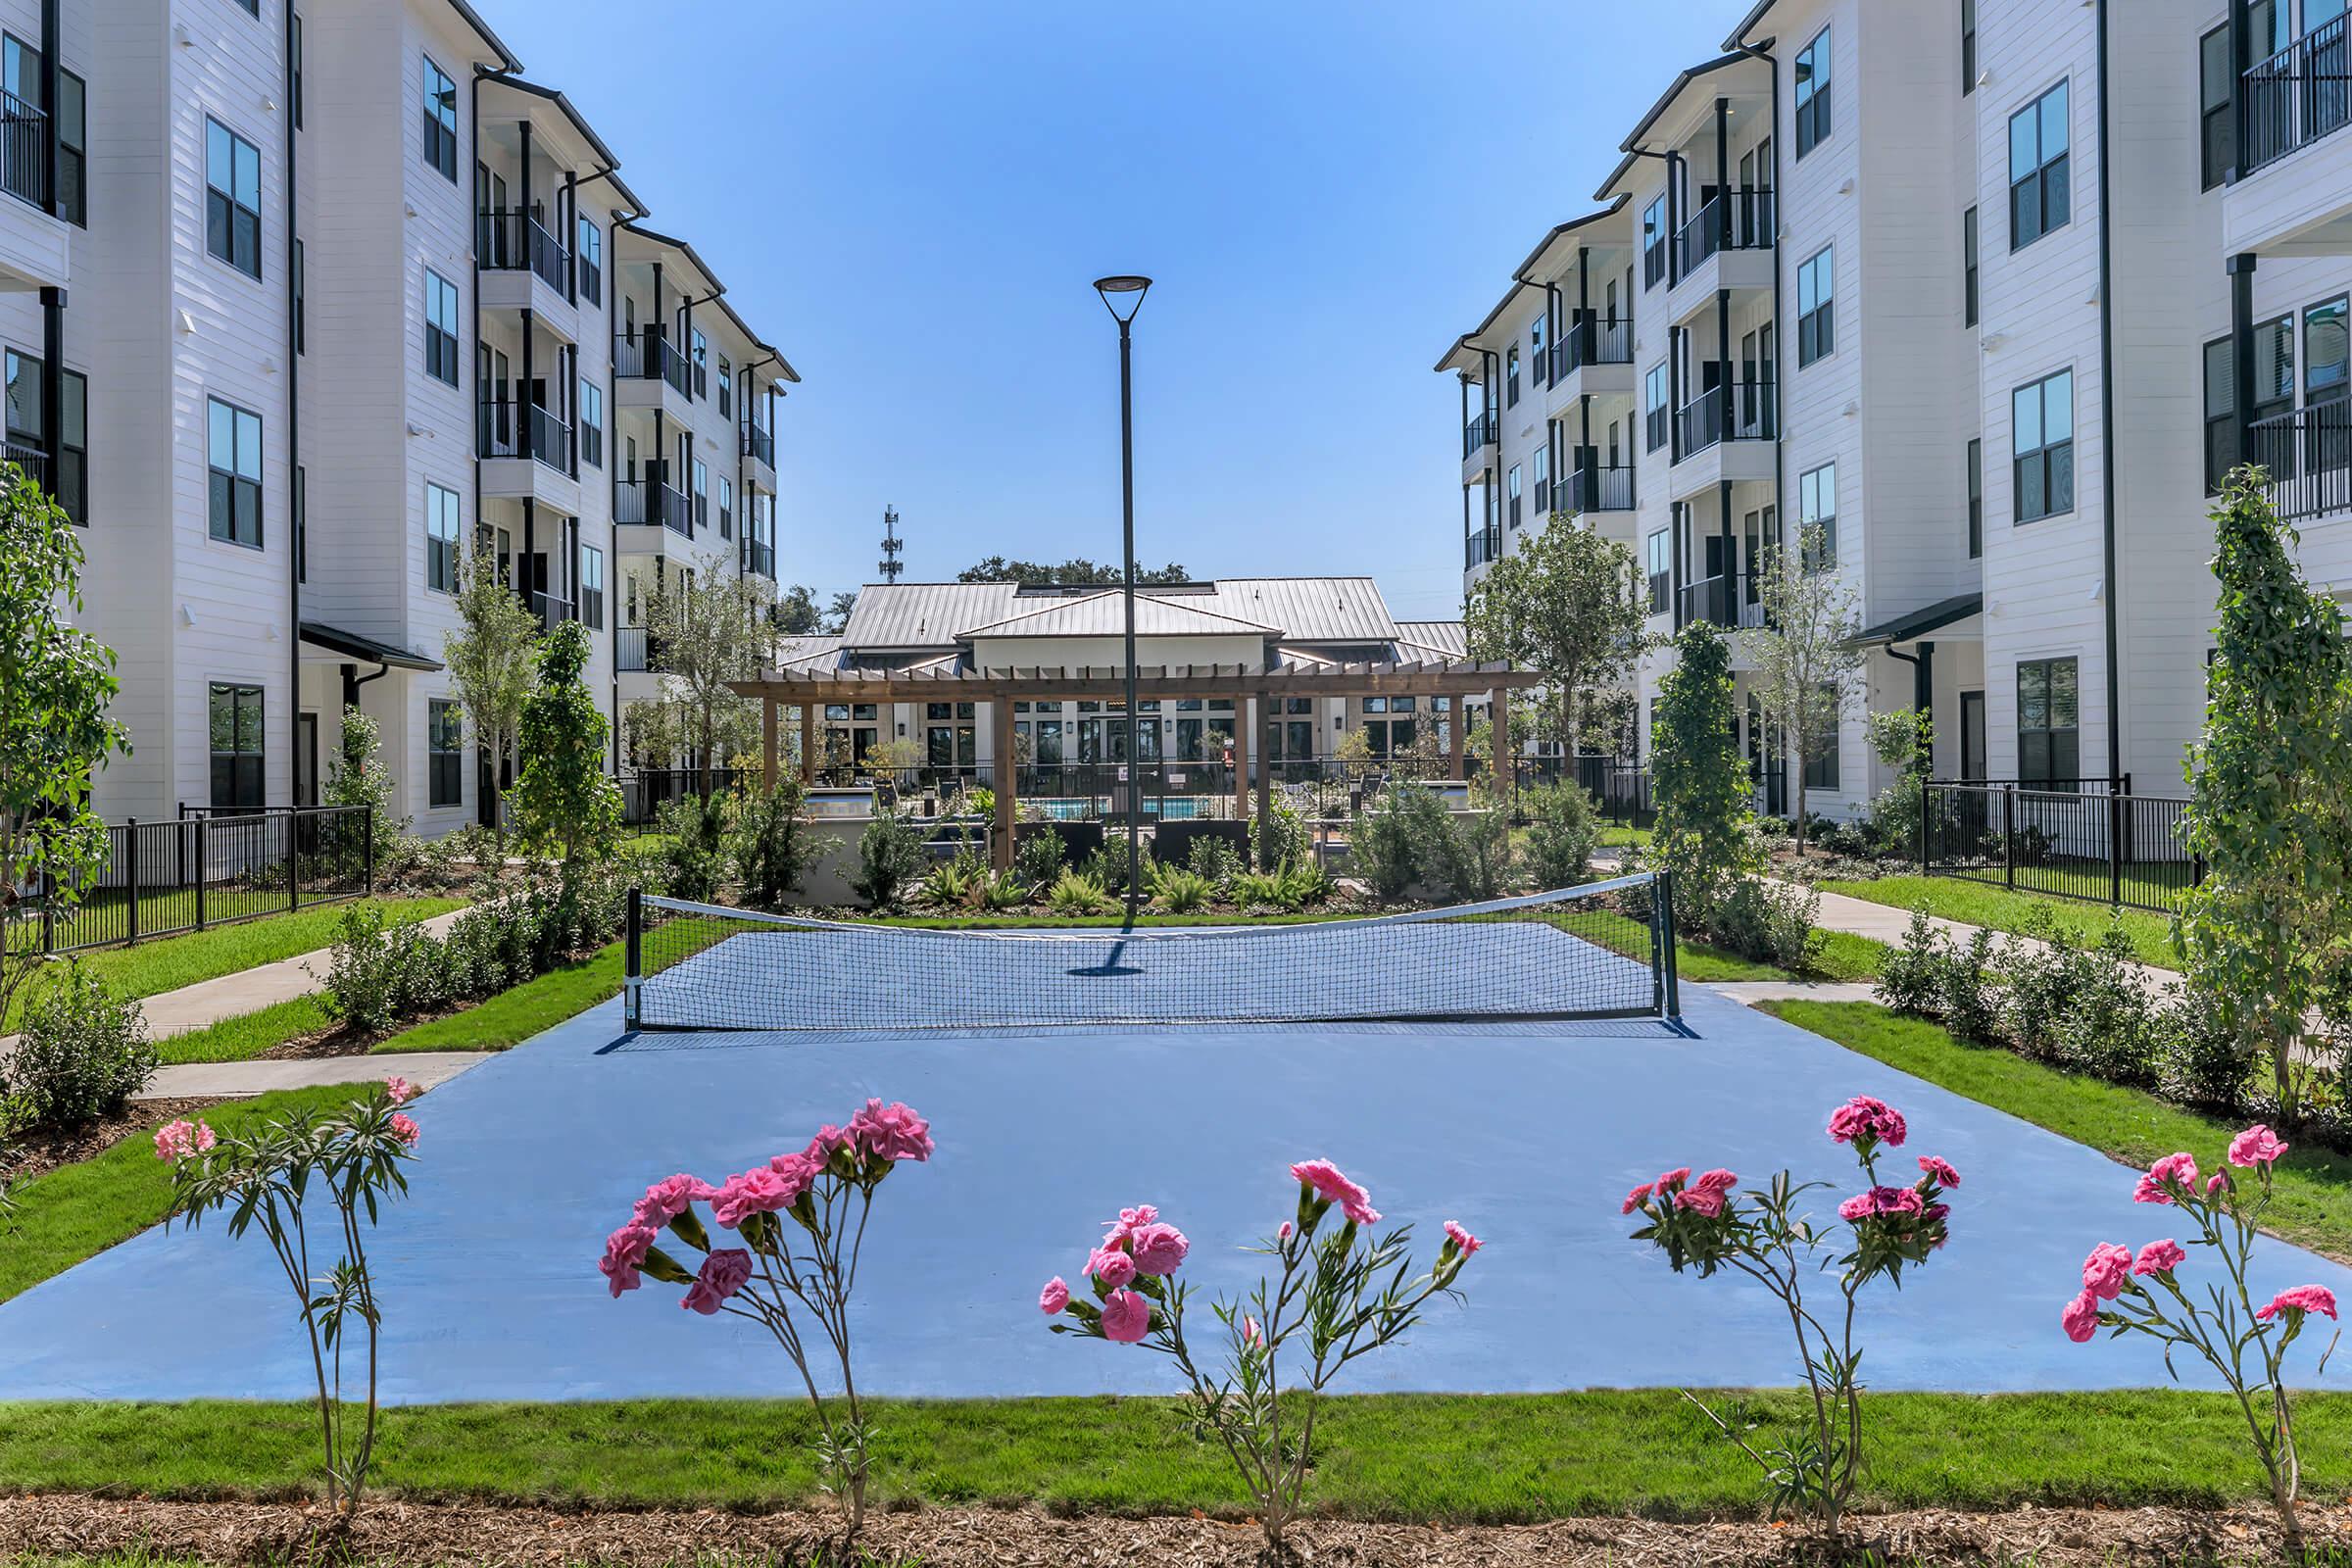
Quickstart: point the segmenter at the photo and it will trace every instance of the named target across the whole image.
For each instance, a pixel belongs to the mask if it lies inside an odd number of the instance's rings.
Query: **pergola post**
[[[1247,694],[1237,694],[1233,700],[1235,708],[1233,804],[1234,813],[1237,818],[1247,819],[1249,805],[1249,784],[1251,723],[1249,698]]]
[[[762,764],[762,790],[771,794],[778,784],[779,721],[778,705],[773,695],[764,695],[761,702]]]
[[[1494,757],[1492,768],[1493,782],[1498,803],[1507,802],[1515,784],[1515,761],[1510,731],[1510,687],[1498,686],[1490,694]]]
[[[1449,779],[1458,782],[1466,778],[1467,697],[1462,695],[1455,695],[1446,699],[1451,706],[1447,721],[1449,762]]]
[[[815,704],[804,702],[800,706],[801,774],[805,785],[814,783],[816,751],[815,738]]]
[[[999,760],[994,782],[995,819],[992,837],[993,862],[999,872],[1008,872],[1013,864],[1014,825],[1017,819],[1017,761],[1009,751],[1012,733],[1011,703],[1009,697],[998,696],[992,700],[992,725],[999,740],[995,744],[993,753]]]
[[[1273,751],[1271,732],[1277,720],[1273,715],[1276,705],[1268,694],[1262,693],[1258,697],[1258,717],[1264,754],[1258,769],[1255,811],[1256,825],[1253,844],[1260,847],[1272,845],[1271,829],[1273,771],[1272,766]],[[1251,859],[1259,871],[1272,869],[1253,854]]]

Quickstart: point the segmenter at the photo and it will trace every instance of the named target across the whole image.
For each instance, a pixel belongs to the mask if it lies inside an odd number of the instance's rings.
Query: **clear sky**
[[[1377,576],[1400,617],[1444,617],[1459,610],[1458,388],[1429,368],[1498,300],[1508,273],[1551,224],[1588,210],[1624,135],[1678,70],[1713,56],[1746,0],[1197,0],[1117,8],[969,0],[476,0],[533,78],[564,89],[613,149],[658,227],[690,239],[728,284],[731,302],[804,375],[779,421],[780,575],[829,592],[873,579],[883,504],[899,507],[910,579],[944,578],[988,556],[1119,559],[1115,328],[1088,285],[1099,274],[1139,270],[1158,280],[1136,322],[1138,558],[1210,575],[1362,572]]]

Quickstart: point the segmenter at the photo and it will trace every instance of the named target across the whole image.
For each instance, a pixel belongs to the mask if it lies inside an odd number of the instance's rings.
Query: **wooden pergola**
[[[798,709],[803,779],[813,778],[817,715],[826,705],[988,702],[999,763],[995,771],[995,858],[1000,868],[1009,867],[1017,809],[1017,767],[1011,755],[1014,704],[1125,699],[1125,673],[1117,666],[1035,666],[972,669],[931,667],[908,669],[778,669],[729,686],[761,705],[763,778],[771,788],[779,771],[780,710]],[[1462,705],[1470,696],[1489,694],[1496,757],[1510,755],[1508,691],[1543,684],[1543,676],[1501,662],[1301,662],[1264,670],[1239,664],[1142,666],[1135,673],[1137,700],[1231,699],[1235,704],[1234,783],[1236,815],[1248,815],[1252,727],[1244,716],[1254,698],[1262,724],[1281,698],[1442,697],[1451,699],[1450,774],[1464,777],[1466,729]],[[1261,825],[1272,815],[1272,768],[1260,766],[1253,807]],[[1511,768],[1494,769],[1498,789],[1511,788]]]

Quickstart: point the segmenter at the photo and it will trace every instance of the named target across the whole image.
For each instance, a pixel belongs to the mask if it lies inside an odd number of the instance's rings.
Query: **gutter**
[[[2109,6],[2106,0],[2096,0],[2097,71],[2099,105],[2098,207],[2099,211],[2100,332],[2103,460],[2102,464],[2104,581],[2106,659],[2108,777],[2112,781],[2122,777],[2118,560],[2116,478],[2114,318],[2110,161],[2111,130],[2109,101]]]

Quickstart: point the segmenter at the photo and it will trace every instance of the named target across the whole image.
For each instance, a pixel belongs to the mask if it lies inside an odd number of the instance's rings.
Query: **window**
[[[2009,122],[2011,237],[2014,252],[2069,222],[2071,212],[2069,142],[2069,86],[2063,81],[2011,118]]]
[[[1819,538],[1805,553],[1803,564],[1806,570],[1817,571],[1836,564],[1837,556],[1837,475],[1835,462],[1802,473],[1799,482],[1799,540],[1804,541],[1808,530],[1819,528]]]
[[[258,18],[260,14],[260,0],[235,0],[235,2],[252,15]]]
[[[723,416],[732,416],[733,373],[731,364],[724,355],[717,358],[717,411]]]
[[[291,92],[293,124],[298,131],[304,127],[304,40],[303,22],[300,14],[289,12]]]
[[[1672,412],[1669,408],[1669,374],[1667,365],[1661,364],[1646,371],[1644,386],[1645,433],[1647,451],[1654,452],[1667,444]]]
[[[1516,528],[1522,524],[1522,471],[1520,466],[1514,465],[1509,467],[1507,475],[1507,493],[1508,497],[1507,519],[1510,527]]]
[[[209,399],[209,525],[211,537],[259,549],[262,544],[262,421],[258,415],[216,399]]]
[[[2295,385],[2295,356],[2293,317],[2281,316],[2254,326],[2253,339],[2255,354],[2255,405],[2250,415],[2256,422],[2292,411]]]
[[[700,329],[690,328],[689,332],[692,378],[692,395],[698,399],[708,395],[709,388],[708,379],[710,354],[708,338]]]
[[[1808,790],[1837,791],[1840,786],[1839,736],[1834,728],[1815,745],[1804,759],[1803,781]],[[1823,691],[1834,711],[1839,704],[1838,688],[1825,684]]]
[[[1648,607],[1651,613],[1664,613],[1669,607],[1671,575],[1671,542],[1668,530],[1661,529],[1648,534],[1646,541],[1646,568]]]
[[[2015,519],[2020,524],[2072,511],[2074,504],[2073,393],[2071,368],[2017,389],[2013,394]]]
[[[2304,314],[2304,400],[2307,405],[2317,405],[2344,398],[2352,389],[2352,363],[2347,363],[2352,344],[2347,337],[2347,310],[2352,301],[2342,296],[2308,308]]]
[[[581,461],[593,466],[602,467],[604,449],[603,389],[589,377],[581,376],[578,383],[579,454]]]
[[[1800,368],[1835,351],[1836,334],[1834,247],[1826,248],[1800,266],[1797,275],[1798,328],[1797,358]]]
[[[602,630],[604,626],[605,604],[604,557],[601,548],[582,545],[580,560],[580,618],[591,630]]]
[[[458,588],[461,528],[460,497],[456,491],[428,481],[424,489],[425,579],[428,589],[454,594]]]
[[[252,811],[265,806],[265,775],[263,689],[257,685],[212,683],[209,688],[210,804],[217,810]]]
[[[1982,439],[1973,439],[1966,444],[1965,462],[1967,504],[1967,535],[1968,559],[1981,559],[1983,552],[1983,497]]]
[[[2225,474],[2235,465],[2237,449],[2234,419],[2234,347],[2230,337],[2223,336],[2205,344],[2202,356],[2205,465],[2204,469],[2207,495],[2219,494]]]
[[[733,539],[733,489],[731,477],[721,473],[717,482],[719,534],[722,540]]]
[[[1667,198],[1661,194],[1643,210],[1642,238],[1644,279],[1644,289],[1654,288],[1667,274]]]
[[[61,389],[64,429],[57,467],[48,490],[74,522],[86,524],[86,382],[81,373],[66,370]],[[48,449],[43,404],[45,366],[39,358],[9,349],[5,355],[5,427],[9,447],[29,450],[24,457],[46,456]]]
[[[1558,503],[1553,500],[1549,465],[1549,447],[1538,447],[1533,456],[1534,504],[1538,515],[1548,516],[1564,505],[1564,496]]]
[[[1963,96],[1973,94],[1978,74],[1976,0],[1960,0],[1961,60],[1962,72],[1961,89]]]
[[[1977,207],[1971,206],[1964,214],[1963,229],[1964,255],[1964,325],[1972,327],[1979,325],[1981,305],[1980,282],[1979,218]]]
[[[709,526],[709,515],[708,468],[705,463],[698,459],[692,462],[692,498],[694,526],[698,533]]]
[[[436,808],[463,806],[464,722],[462,705],[456,701],[428,700],[428,807]]]
[[[459,290],[456,285],[428,268],[424,276],[424,362],[426,374],[455,388],[460,382],[461,354]]]
[[[1506,375],[1506,407],[1515,407],[1520,398],[1520,356],[1518,346],[1514,344],[1507,349],[1505,358]]]
[[[1794,59],[1794,106],[1796,157],[1800,160],[1832,133],[1831,31],[1826,26]]]
[[[592,219],[583,216],[578,221],[576,260],[578,293],[591,304],[601,304],[602,261],[603,242],[601,230]]]
[[[453,183],[457,181],[458,156],[458,118],[456,82],[427,56],[422,59],[422,159]]]
[[[261,169],[258,147],[210,118],[206,121],[207,215],[207,249],[213,255],[258,280],[261,276]]]
[[[2079,763],[2078,663],[2074,658],[2022,662],[2017,666],[2018,779],[2021,784],[2054,785],[2072,789],[2078,781]]]
[[[83,78],[70,72],[60,72],[58,200],[61,217],[78,226],[87,226],[87,89]]]
[[[2236,73],[2232,70],[2230,29],[2227,24],[2203,35],[2199,44],[2200,137],[2200,188],[2209,190],[2225,182],[2236,160],[2236,121],[2232,91]]]

